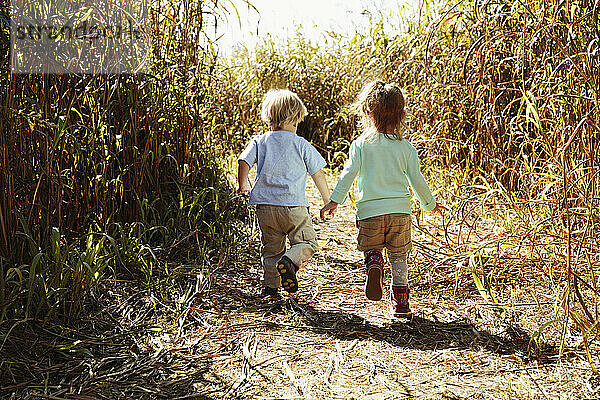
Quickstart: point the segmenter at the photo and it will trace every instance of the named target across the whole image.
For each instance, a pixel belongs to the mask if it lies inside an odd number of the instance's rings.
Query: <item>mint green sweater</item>
[[[353,141],[350,147],[349,156],[338,182],[329,199],[339,204],[345,203],[349,189],[357,176],[358,196],[356,203],[357,211],[357,218],[360,220],[375,216],[392,213],[411,213],[411,194],[409,190],[410,185],[420,202],[423,209],[429,212],[435,208],[436,202],[433,195],[420,170],[420,164],[416,149],[407,139],[397,140],[390,139],[380,132],[372,142],[367,142],[362,136]]]

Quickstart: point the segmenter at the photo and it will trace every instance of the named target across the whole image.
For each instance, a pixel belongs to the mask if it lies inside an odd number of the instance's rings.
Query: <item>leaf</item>
[[[45,253],[39,252],[33,259],[30,266],[29,275],[29,285],[27,298],[26,313],[26,317],[30,316],[29,315],[29,311],[34,291],[34,282],[36,281],[37,267],[39,263],[41,258]]]
[[[486,302],[490,302],[490,297],[489,299],[488,293],[481,280],[476,270],[475,252],[474,251],[469,258],[469,267],[470,267],[474,282],[480,294],[485,300]]]
[[[13,275],[17,275],[19,278],[20,283],[20,287],[22,287],[23,280],[23,276],[21,270],[17,268],[13,267],[14,268],[9,268],[6,273],[6,280],[7,280],[11,279]]]
[[[52,227],[51,241],[52,243],[52,255],[54,259],[57,263],[60,262],[60,240],[61,236],[59,231],[57,227]]]
[[[85,348],[80,348],[82,349],[77,349],[72,352],[79,354],[84,354],[90,357],[94,357],[94,356],[89,349]]]
[[[528,92],[523,93],[523,97],[526,103],[526,116],[527,120],[532,122],[539,130],[542,130],[542,126],[538,108],[536,102],[535,95],[530,91],[526,91]]]

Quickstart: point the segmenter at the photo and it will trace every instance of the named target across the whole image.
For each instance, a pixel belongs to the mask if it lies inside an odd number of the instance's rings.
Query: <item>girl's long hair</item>
[[[359,124],[362,131],[362,135],[368,143],[373,141],[378,137],[377,133],[382,133],[390,139],[397,140],[403,140],[402,131],[405,102],[401,89],[396,84],[387,84],[381,80],[376,80],[369,83],[362,89],[352,107],[361,117]]]

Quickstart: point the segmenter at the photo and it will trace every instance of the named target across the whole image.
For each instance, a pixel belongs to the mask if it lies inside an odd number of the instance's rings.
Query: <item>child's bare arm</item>
[[[250,183],[248,178],[250,167],[248,163],[241,159],[238,163],[238,188],[236,192],[239,194],[249,193],[251,189]]]
[[[329,202],[329,198],[330,194],[329,188],[327,184],[325,174],[322,169],[312,175],[311,177],[313,180],[322,197],[323,203],[326,204]]]

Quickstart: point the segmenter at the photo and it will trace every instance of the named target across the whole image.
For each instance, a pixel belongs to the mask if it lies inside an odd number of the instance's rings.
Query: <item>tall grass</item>
[[[153,3],[153,55],[150,75],[12,75],[8,69],[8,2],[2,1],[0,9],[0,62],[0,292],[0,320],[18,317],[47,317],[57,312],[67,316],[76,316],[84,307],[89,290],[106,276],[141,276],[148,282],[159,263],[157,253],[177,251],[176,244],[195,231],[201,244],[194,257],[202,257],[203,247],[217,247],[231,240],[237,233],[231,222],[238,212],[213,146],[216,140],[202,114],[213,78],[211,74],[215,64],[215,53],[204,33],[206,18],[224,11],[221,2],[189,2],[162,1]]]

